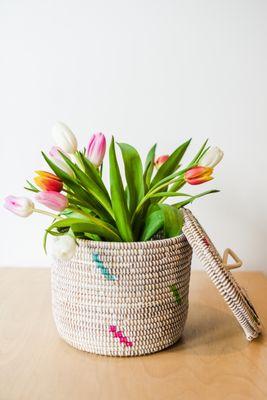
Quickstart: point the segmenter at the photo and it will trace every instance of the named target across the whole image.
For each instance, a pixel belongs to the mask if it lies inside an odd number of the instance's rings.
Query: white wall
[[[34,170],[42,168],[40,149],[48,150],[51,145],[50,129],[56,120],[65,121],[79,137],[80,145],[85,145],[92,131],[100,130],[108,135],[115,134],[116,138],[136,145],[144,155],[151,144],[157,140],[160,153],[171,152],[181,141],[193,136],[192,155],[206,137],[225,151],[225,159],[216,171],[216,179],[204,188],[221,188],[221,193],[199,201],[191,207],[221,250],[230,245],[244,260],[246,268],[267,269],[266,157],[267,105],[267,2],[263,0],[104,0],[90,1],[50,0],[0,0],[0,39],[1,59],[0,66],[1,198],[8,194],[25,194],[22,188],[26,178],[31,178]],[[42,250],[42,234],[49,221],[40,215],[23,220],[1,209],[1,266],[47,266],[48,261]]]

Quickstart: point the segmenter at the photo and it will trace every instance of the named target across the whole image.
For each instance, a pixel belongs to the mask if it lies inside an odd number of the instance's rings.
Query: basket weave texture
[[[60,336],[71,345],[79,349],[98,354],[117,356],[128,356],[141,355],[155,352],[174,344],[180,337],[183,331],[188,311],[188,296],[192,250],[183,234],[174,238],[145,242],[123,243],[98,242],[79,240],[79,245],[75,255],[70,261],[55,261],[52,267],[52,305],[54,319]]]
[[[244,289],[242,289],[234,278],[230,271],[226,270],[223,264],[222,259],[219,254],[208,235],[198,221],[193,215],[190,210],[183,209],[183,214],[185,223],[183,227],[183,231],[194,251],[200,260],[209,277],[225,300],[243,329],[247,339],[250,341],[258,337],[261,332],[261,324],[258,316]]]

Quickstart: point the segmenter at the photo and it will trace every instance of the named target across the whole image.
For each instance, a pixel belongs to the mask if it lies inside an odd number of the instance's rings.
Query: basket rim
[[[93,247],[102,248],[131,249],[135,249],[152,248],[168,246],[187,241],[187,240],[183,232],[179,235],[174,237],[168,238],[160,239],[145,241],[123,242],[99,241],[95,241],[83,239],[76,239],[80,247],[86,248]]]

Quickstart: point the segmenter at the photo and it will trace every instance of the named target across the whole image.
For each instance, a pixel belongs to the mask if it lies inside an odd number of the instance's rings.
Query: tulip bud
[[[217,147],[213,147],[208,150],[200,160],[199,165],[202,166],[213,168],[222,160],[224,154],[222,150],[221,149]]]
[[[76,251],[76,243],[74,238],[68,235],[64,235],[62,236],[58,236],[54,238],[52,249],[52,256],[57,259],[65,261],[71,259],[74,255]]]
[[[163,156],[159,156],[155,161],[154,164],[157,170],[168,160],[169,156],[170,155],[161,155]]]
[[[213,169],[209,167],[198,166],[190,169],[184,174],[185,181],[188,183],[192,185],[198,185],[213,179],[211,175],[213,171]]]
[[[46,191],[54,191],[59,192],[61,191],[63,187],[63,183],[60,178],[53,174],[45,171],[34,171],[36,172],[38,176],[34,178],[35,183],[43,190]]]
[[[62,158],[60,152],[64,154],[67,158],[68,156],[61,148],[54,146],[50,149],[49,153],[51,160],[61,169],[69,175],[72,176],[74,176],[74,172],[72,170],[66,163]]]
[[[23,197],[18,197],[10,195],[11,196],[6,197],[5,200],[4,207],[10,211],[21,217],[27,217],[31,215],[33,213],[34,209],[34,204],[29,198]]]
[[[66,152],[66,153],[73,154],[77,151],[77,140],[75,136],[72,132],[65,124],[61,122],[58,122],[53,126],[52,131],[52,136],[54,140],[56,145]]]
[[[87,156],[91,163],[98,167],[101,165],[105,154],[106,148],[106,141],[105,136],[101,133],[95,133],[91,138],[88,145],[87,150]]]
[[[38,202],[53,210],[58,211],[63,211],[68,205],[68,201],[67,197],[56,191],[43,191],[45,192],[41,192],[37,193],[35,197]]]

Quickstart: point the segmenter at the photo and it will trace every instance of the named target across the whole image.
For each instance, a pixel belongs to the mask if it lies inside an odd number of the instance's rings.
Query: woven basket
[[[79,245],[75,255],[70,261],[55,261],[52,270],[52,303],[54,319],[60,336],[67,342],[76,348],[97,354],[119,356],[131,356],[152,353],[163,349],[175,343],[180,337],[183,331],[188,311],[188,296],[192,250],[183,234],[174,238],[145,242],[123,243],[98,242],[79,240]]]

